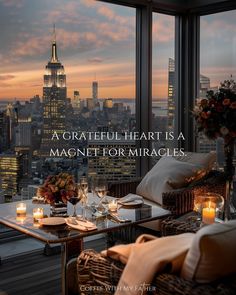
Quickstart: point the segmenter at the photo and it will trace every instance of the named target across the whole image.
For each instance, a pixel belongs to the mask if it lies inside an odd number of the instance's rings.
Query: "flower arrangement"
[[[61,173],[57,175],[52,175],[48,176],[46,180],[43,185],[43,186],[39,187],[38,191],[38,195],[44,198],[46,202],[52,205],[59,202],[67,203],[69,199],[77,194],[77,191],[75,181],[73,176],[67,173]]]
[[[236,83],[232,80],[226,80],[220,85],[219,90],[215,92],[211,90],[207,92],[206,98],[202,99],[197,107],[194,109],[193,114],[195,118],[198,130],[198,132],[202,132],[210,139],[215,139],[219,137],[223,137],[226,144],[235,139],[236,137]]]

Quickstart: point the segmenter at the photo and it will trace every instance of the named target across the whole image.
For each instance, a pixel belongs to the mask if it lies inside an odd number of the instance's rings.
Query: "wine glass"
[[[97,210],[95,209],[97,204],[96,204],[95,200],[95,196],[96,194],[95,189],[97,181],[97,177],[95,176],[91,176],[89,179],[89,184],[90,190],[92,194],[91,199],[91,204],[90,202],[89,206],[92,211],[96,210],[95,211]]]
[[[73,205],[73,212],[72,217],[76,217],[77,215],[76,210],[76,206],[78,202],[80,202],[82,196],[79,188],[79,185],[77,185],[76,193],[72,196],[70,197],[68,201]]]
[[[82,219],[85,219],[86,215],[85,217],[85,211],[87,206],[88,196],[88,181],[86,177],[84,175],[82,178],[81,176],[80,183],[80,187],[79,189],[81,194],[81,198],[80,202],[81,200],[82,214]]]
[[[105,198],[107,194],[108,188],[107,183],[105,179],[98,179],[96,184],[94,190],[96,194],[100,199],[99,204],[98,202],[97,210],[101,212],[105,212],[106,208],[104,207],[102,203],[103,203]]]

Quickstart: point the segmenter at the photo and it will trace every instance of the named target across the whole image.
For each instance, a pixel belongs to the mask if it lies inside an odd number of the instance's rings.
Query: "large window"
[[[175,101],[175,59],[174,52],[175,44],[174,46],[175,37],[174,39],[175,31],[175,17],[158,13],[153,13],[153,70],[152,93],[152,131],[156,132],[160,132],[160,140],[154,141],[153,145],[156,150],[167,147],[169,148],[173,147],[173,142],[169,140],[166,140],[166,132],[174,132],[174,115],[176,102]],[[154,163],[159,158],[157,157],[153,159]]]
[[[0,100],[0,130],[4,130],[0,135],[0,163],[13,158],[18,164],[13,172],[8,169],[0,169],[2,188],[10,188],[5,192],[9,195],[14,195],[13,200],[24,198],[30,198],[36,193],[32,186],[42,183],[48,174],[57,173],[64,170],[69,171],[77,177],[83,174],[88,175],[101,174],[111,181],[126,180],[135,176],[136,170],[136,158],[117,157],[104,155],[95,158],[89,158],[81,152],[76,158],[70,153],[60,152],[64,147],[68,152],[68,148],[81,149],[95,147],[119,148],[120,145],[110,139],[108,143],[103,139],[99,142],[94,143],[93,138],[82,140],[76,140],[61,141],[63,132],[117,132],[121,134],[135,130],[135,87],[136,9],[92,0],[69,1],[65,0],[53,1],[27,1],[19,1],[16,6],[14,1],[0,1],[0,12],[2,28],[0,35],[1,41],[0,55],[1,67],[0,83],[1,87]],[[7,184],[12,173],[17,176],[17,181],[12,189]],[[127,148],[135,146],[135,142],[131,140],[126,142]],[[59,139],[52,137],[54,133],[59,134]],[[59,148],[59,153],[55,153],[55,148]]]
[[[235,29],[236,22],[235,18],[236,14],[235,10],[231,11],[214,14],[203,16],[200,19],[200,86],[199,97],[200,99],[205,97],[208,90],[216,91],[222,82],[225,80],[235,79],[236,71],[235,72],[236,60],[236,39],[235,35],[236,27]],[[208,152],[215,149],[222,150],[223,140],[219,139],[215,141],[208,140],[204,135],[200,134],[197,141],[197,150],[201,152]],[[218,163],[222,166],[223,160],[222,153],[217,153],[218,157]]]

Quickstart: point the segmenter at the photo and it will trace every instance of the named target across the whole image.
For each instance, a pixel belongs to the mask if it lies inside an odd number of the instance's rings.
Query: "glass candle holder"
[[[112,201],[108,203],[108,210],[112,212],[116,212],[118,208],[118,205],[116,200],[112,200]]]
[[[25,217],[26,215],[26,204],[24,203],[18,203],[16,206],[16,213],[17,217]]]
[[[220,194],[214,193],[205,193],[194,197],[194,211],[198,212],[200,216],[201,215],[202,215],[204,207],[205,208],[214,208],[215,210],[215,216],[216,218],[220,218],[223,216],[224,206],[224,199]],[[209,205],[210,203],[210,207]]]
[[[33,216],[34,222],[39,222],[39,220],[43,218],[44,215],[43,208],[34,208],[33,211]]]

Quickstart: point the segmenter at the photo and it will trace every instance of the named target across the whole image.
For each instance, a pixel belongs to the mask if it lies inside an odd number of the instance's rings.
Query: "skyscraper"
[[[52,140],[52,136],[55,131],[59,136],[64,132],[66,128],[65,115],[67,103],[66,96],[67,98],[66,77],[63,66],[59,60],[57,54],[57,49],[55,27],[54,25],[53,39],[51,49],[51,58],[46,67],[46,71],[44,76],[43,99],[43,130],[41,146],[41,150],[40,152],[41,156],[48,157],[50,152],[50,148],[58,148],[62,145],[61,141],[56,142]]]
[[[200,80],[199,95],[200,98],[206,98],[207,91],[210,89],[210,78],[200,74]]]
[[[95,103],[97,102],[98,96],[98,82],[97,81],[93,81],[92,84],[92,97]]]
[[[81,103],[80,94],[78,90],[75,90],[74,93],[73,107],[77,110],[79,110],[81,106]]]
[[[6,111],[0,111],[0,153],[4,151],[9,149],[10,147],[10,120],[9,116],[8,116]]]
[[[4,193],[12,194],[10,195],[17,193],[19,189],[19,181],[22,176],[21,158],[22,156],[14,154],[15,153],[9,154],[8,154],[2,153],[4,154],[0,154],[0,170],[1,188],[6,192]]]
[[[175,60],[171,58],[169,58],[168,69],[168,127],[169,131],[173,131],[174,127],[174,121],[175,103]]]

